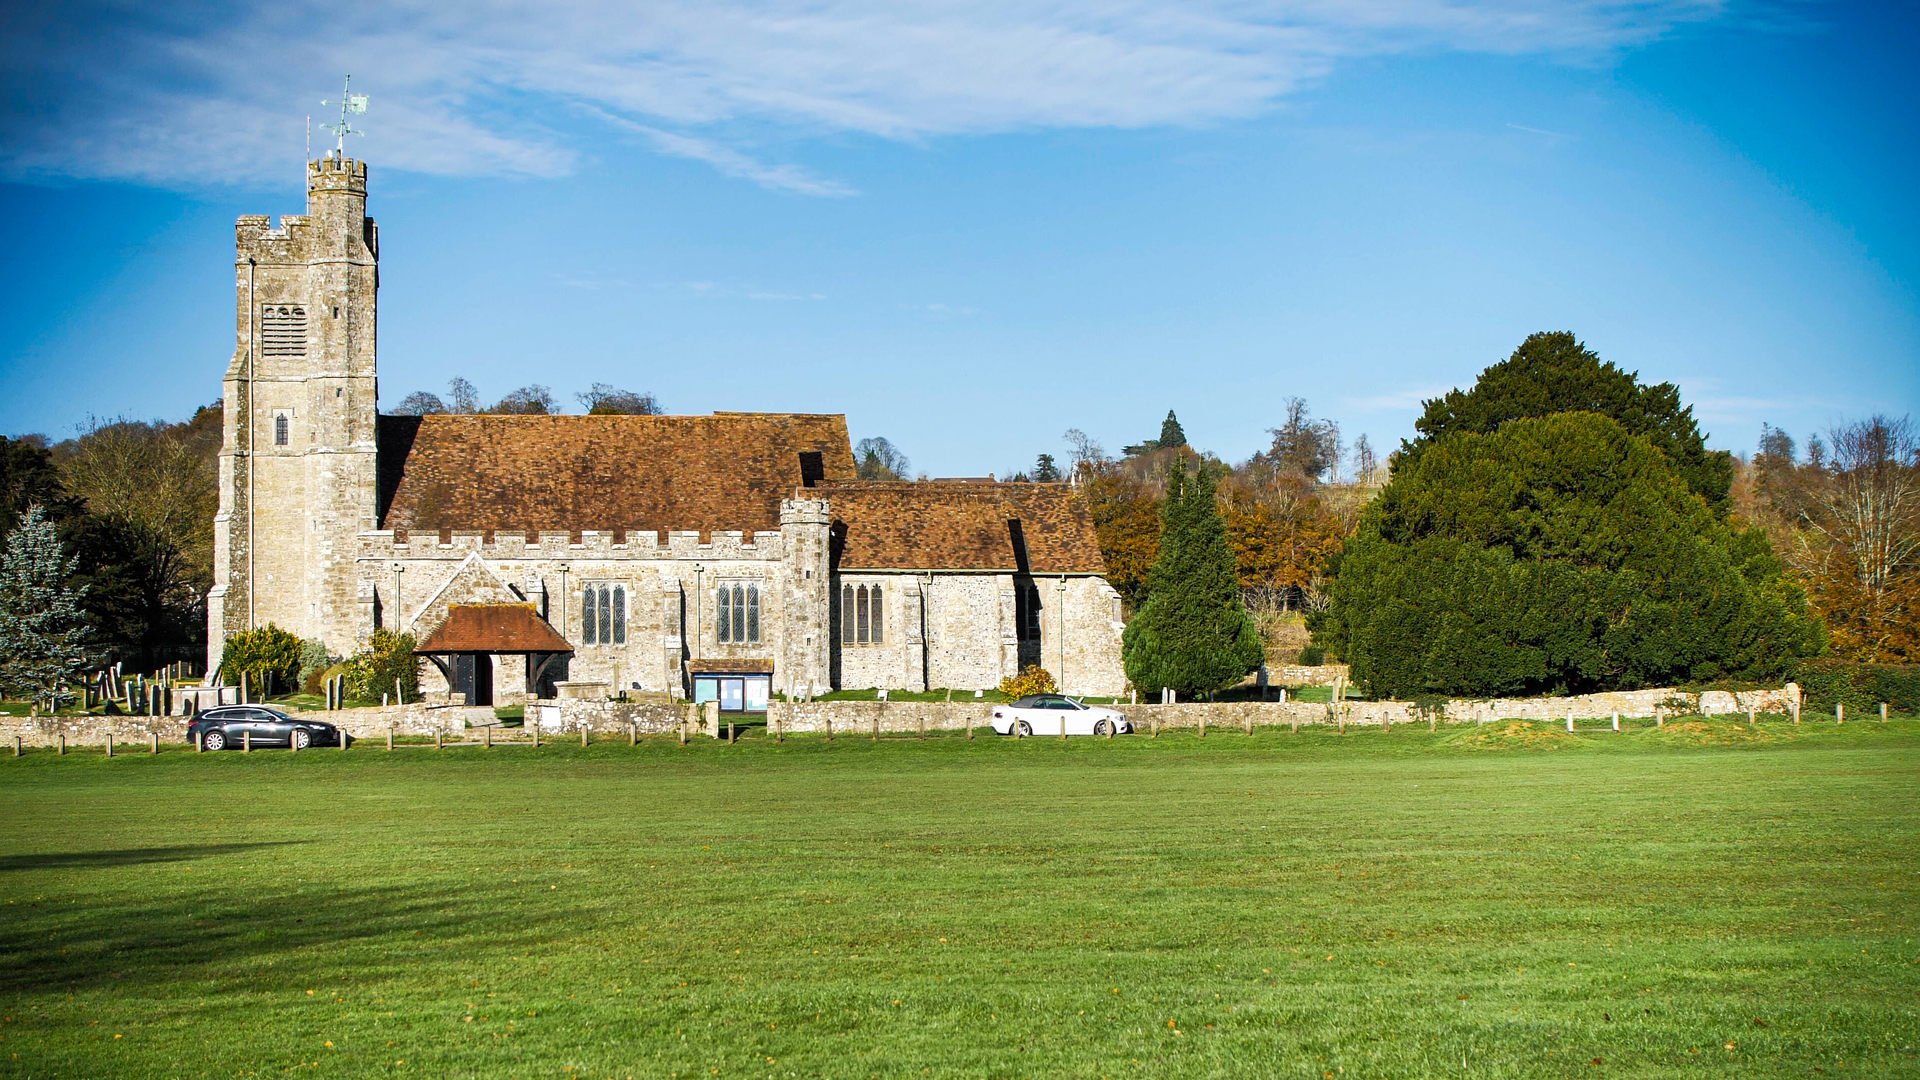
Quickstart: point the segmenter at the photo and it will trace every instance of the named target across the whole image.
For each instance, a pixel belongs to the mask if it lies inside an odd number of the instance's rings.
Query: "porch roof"
[[[531,604],[451,604],[447,618],[413,651],[418,654],[478,653],[569,653],[574,651],[570,643],[541,618]]]

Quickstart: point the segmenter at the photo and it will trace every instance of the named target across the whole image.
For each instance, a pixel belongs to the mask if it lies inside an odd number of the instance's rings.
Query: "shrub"
[[[227,636],[218,670],[223,681],[236,686],[244,674],[252,687],[263,694],[270,690],[284,691],[298,686],[302,663],[302,642],[298,637],[270,623],[264,627]]]
[[[1795,674],[1795,679],[1803,689],[1806,707],[1816,711],[1830,712],[1836,702],[1856,712],[1877,712],[1879,703],[1886,702],[1895,711],[1920,714],[1920,665],[1873,664],[1826,658],[1804,662]]]
[[[1303,647],[1299,654],[1298,663],[1302,666],[1317,667],[1325,663],[1325,647],[1318,643],[1313,643]]]
[[[369,649],[347,659],[343,665],[347,680],[347,693],[351,699],[366,702],[379,702],[383,695],[393,695],[397,681],[407,701],[418,701],[420,660],[414,653],[415,640],[412,634],[395,634],[384,629],[374,630]]]
[[[1009,701],[1030,695],[1046,693],[1057,693],[1058,689],[1052,676],[1047,670],[1038,665],[1029,665],[1018,674],[1002,680],[999,689],[1004,698]]]
[[[1762,530],[1739,530],[1720,521],[1654,444],[1598,413],[1569,413],[1509,421],[1494,433],[1456,432],[1397,469],[1337,561],[1330,608],[1313,620],[1317,640],[1351,664],[1353,681],[1373,696],[1409,697],[1437,693],[1484,697],[1633,688],[1692,680],[1781,678],[1824,649],[1824,628],[1808,611],[1804,591],[1781,571]]]
[[[299,680],[302,691],[309,694],[319,694],[322,690],[321,683],[329,668],[338,662],[340,658],[330,655],[323,642],[317,639],[306,639],[301,642],[301,668]]]

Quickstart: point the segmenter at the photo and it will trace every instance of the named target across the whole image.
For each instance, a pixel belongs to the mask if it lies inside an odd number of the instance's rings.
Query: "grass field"
[[[1751,729],[1723,723],[1570,738],[1546,725],[1442,731],[1175,734],[1102,740],[909,739],[524,747],[118,757],[40,752],[0,761],[0,1075],[27,1077],[1101,1077],[1920,1076],[1920,721]]]

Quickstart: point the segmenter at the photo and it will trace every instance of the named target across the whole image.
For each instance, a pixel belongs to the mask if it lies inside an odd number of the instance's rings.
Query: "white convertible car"
[[[1123,714],[1112,709],[1090,706],[1060,694],[1039,694],[1021,698],[1011,703],[994,706],[990,723],[996,733],[1008,735],[1017,733],[1022,736],[1058,736],[1064,733],[1070,735],[1103,735],[1133,732],[1133,727]]]

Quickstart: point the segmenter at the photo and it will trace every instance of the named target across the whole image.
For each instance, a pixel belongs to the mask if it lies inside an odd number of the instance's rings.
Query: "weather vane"
[[[349,114],[363,114],[367,111],[368,97],[363,94],[357,95],[350,92],[351,77],[349,73],[343,85],[343,98],[337,102],[322,100],[321,104],[329,106],[338,105],[340,109],[340,121],[338,125],[328,124],[321,125],[326,129],[335,132],[337,137],[337,155],[344,156],[344,140],[347,135],[365,135],[363,131],[352,128],[349,122]]]

